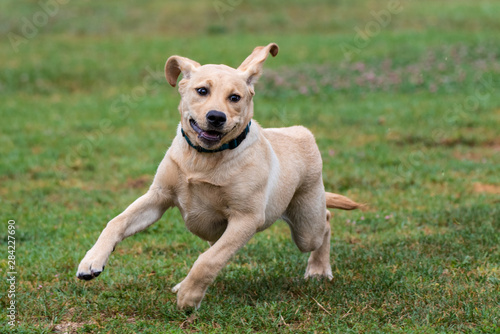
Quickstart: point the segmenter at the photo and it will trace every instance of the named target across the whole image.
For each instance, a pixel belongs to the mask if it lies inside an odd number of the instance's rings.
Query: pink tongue
[[[202,137],[209,140],[216,141],[214,140],[219,140],[219,136],[216,134],[211,134],[207,132],[203,131],[200,133],[200,137]]]

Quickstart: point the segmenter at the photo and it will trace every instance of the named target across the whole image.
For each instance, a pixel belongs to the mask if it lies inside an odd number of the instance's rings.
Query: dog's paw
[[[305,279],[314,278],[320,279],[321,278],[326,278],[331,281],[333,278],[332,270],[330,265],[324,265],[312,263],[309,263],[306,270],[304,277]]]
[[[80,279],[85,280],[90,280],[97,277],[101,274],[105,267],[106,259],[101,259],[95,256],[91,256],[88,252],[87,254],[81,262],[78,268],[76,276]]]
[[[179,309],[192,309],[196,310],[200,308],[201,302],[204,297],[206,290],[201,287],[202,286],[191,285],[190,287],[189,283],[184,283],[184,281],[175,286],[172,290],[175,293],[177,293],[177,305]]]
[[[182,282],[180,283],[179,283],[172,288],[171,290],[173,293],[177,293],[179,290],[181,286]]]
[[[196,310],[200,308],[202,299],[203,299],[204,295],[204,294],[198,295],[200,294],[186,293],[182,293],[180,290],[177,294],[177,305],[179,309],[191,309],[189,308]]]

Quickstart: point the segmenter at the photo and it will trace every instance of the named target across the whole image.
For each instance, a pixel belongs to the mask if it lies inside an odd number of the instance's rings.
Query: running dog
[[[179,91],[181,98],[179,109],[181,120],[171,146],[159,166],[153,182],[146,194],[136,200],[122,213],[109,222],[92,248],[88,251],[78,267],[77,277],[86,281],[101,275],[111,253],[120,241],[146,228],[161,218],[165,211],[174,206],[179,209],[188,229],[197,236],[209,242],[210,246],[196,261],[186,278],[172,289],[177,295],[178,308],[199,307],[208,287],[235,253],[247,243],[256,233],[266,229],[278,219],[283,219],[290,227],[293,240],[301,252],[311,252],[304,277],[325,277],[332,280],[330,260],[330,212],[325,208],[357,209],[360,205],[346,197],[325,191],[322,176],[322,159],[314,137],[310,131],[301,126],[263,129],[253,118],[254,85],[262,73],[263,64],[270,53],[274,58],[278,53],[278,46],[272,43],[255,49],[237,69],[224,65],[202,65],[185,57],[171,56],[166,62],[165,73],[168,83],[175,88],[180,74]]]

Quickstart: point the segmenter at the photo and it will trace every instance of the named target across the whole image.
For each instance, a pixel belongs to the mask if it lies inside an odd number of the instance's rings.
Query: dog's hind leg
[[[325,201],[324,192],[321,187],[317,187],[308,191],[295,196],[286,211],[283,217],[290,227],[293,239],[295,243],[302,252],[311,252],[305,274],[305,278],[314,276],[319,277],[325,277],[332,279],[332,272],[330,262],[330,230],[329,220],[331,216],[330,212],[325,209]]]
[[[311,254],[308,260],[308,263],[304,278],[315,277],[325,277],[332,281],[333,277],[330,262],[330,244],[331,230],[329,221],[331,216],[331,214],[328,210],[326,214],[326,219],[325,230],[323,238],[323,242],[319,248],[311,252]]]

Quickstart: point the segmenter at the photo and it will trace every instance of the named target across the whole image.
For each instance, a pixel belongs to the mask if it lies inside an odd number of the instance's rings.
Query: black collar
[[[181,130],[182,136],[184,137],[188,144],[199,152],[202,153],[214,153],[226,150],[227,149],[234,149],[240,145],[246,137],[250,130],[251,121],[250,121],[242,133],[237,137],[229,142],[224,144],[218,148],[213,150],[206,149],[200,146],[194,145],[190,140],[183,130],[181,127]]]

